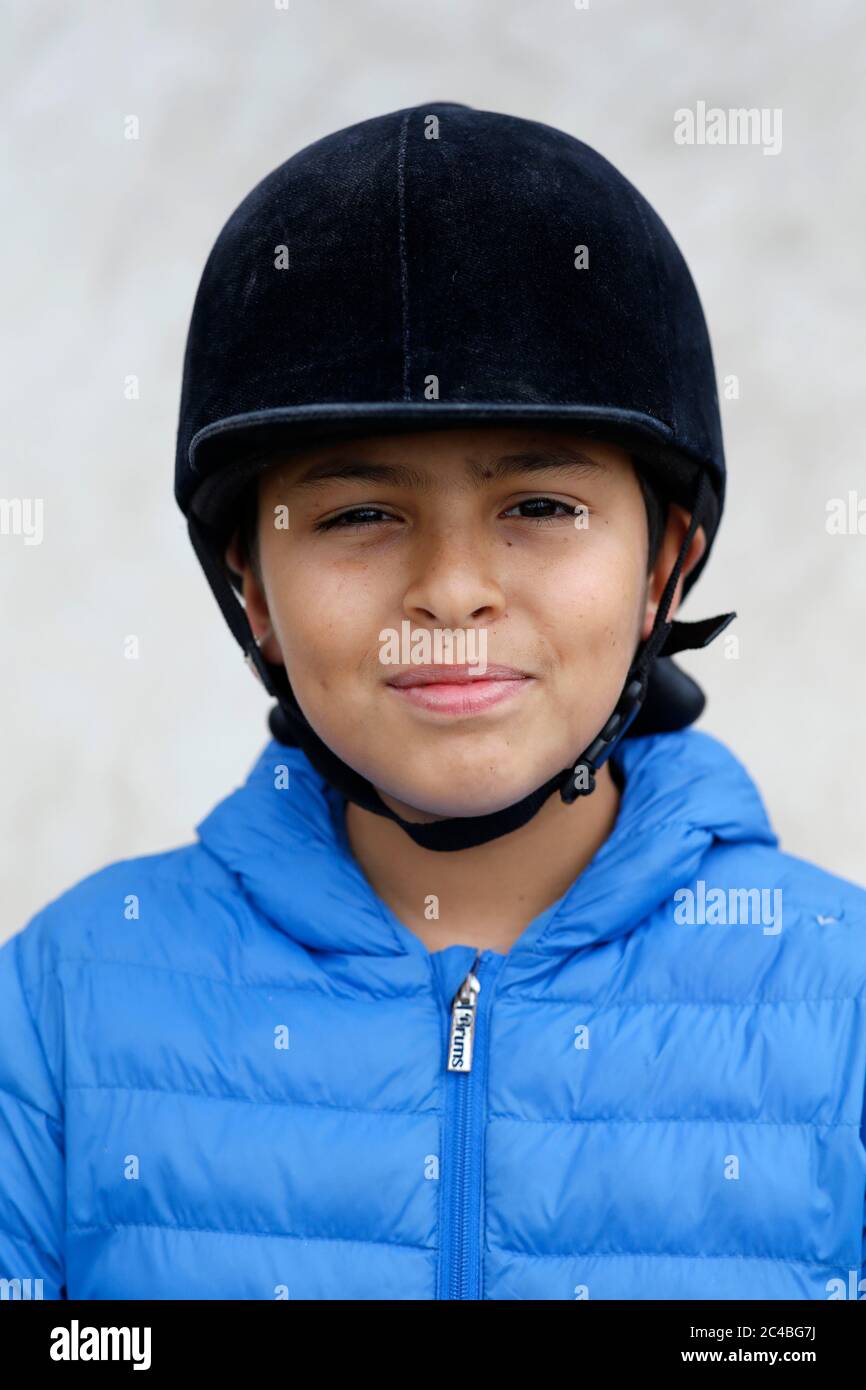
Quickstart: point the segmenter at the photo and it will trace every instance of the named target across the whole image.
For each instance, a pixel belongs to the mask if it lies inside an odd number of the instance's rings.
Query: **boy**
[[[276,698],[269,740],[246,781],[200,822],[195,844],[107,866],[52,902],[0,952],[0,1274],[11,1280],[42,1279],[45,1297],[377,1299],[858,1298],[863,1277],[866,892],[781,851],[750,777],[720,741],[691,729],[704,697],[669,658],[714,639],[734,615],[685,624],[672,617],[708,558],[724,502],[724,462],[710,347],[697,294],[671,235],[635,189],[594,151],[549,126],[436,102],[366,121],[303,150],[260,183],[229,219],[208,259],[196,299],[184,366],[175,491],[210,584],[254,672]]]

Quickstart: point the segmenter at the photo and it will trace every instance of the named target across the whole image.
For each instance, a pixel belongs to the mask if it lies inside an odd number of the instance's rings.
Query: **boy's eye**
[[[527,508],[531,509],[525,519],[533,520],[541,524],[558,520],[565,514],[574,517],[576,513],[576,507],[555,498],[540,496],[523,500],[507,510],[504,516],[518,508]],[[556,507],[560,509],[559,514],[555,512]]]
[[[523,512],[522,518],[542,524],[560,519],[562,515],[575,516],[576,508],[558,499],[541,496],[527,499],[515,504],[504,512],[506,516],[518,509],[530,509]],[[394,520],[391,515],[376,507],[356,507],[317,524],[315,529],[322,531],[333,529],[357,529],[376,524],[378,519]]]
[[[321,522],[316,525],[315,529],[322,531],[336,528],[349,529],[359,529],[364,526],[375,524],[370,518],[378,518],[395,519],[377,507],[357,507]]]

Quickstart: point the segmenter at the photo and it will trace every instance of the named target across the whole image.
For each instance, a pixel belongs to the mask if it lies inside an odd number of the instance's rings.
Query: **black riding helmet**
[[[434,850],[454,850],[490,841],[528,822],[555,789],[567,803],[594,789],[594,774],[623,737],[680,729],[695,721],[706,703],[698,685],[670,659],[678,651],[708,645],[735,614],[689,623],[666,618],[693,532],[703,524],[707,549],[682,585],[686,595],[706,565],[724,505],[725,466],[712,353],[701,304],[687,265],[666,227],[643,197],[607,160],[575,138],[546,124],[438,101],[374,117],[318,140],[288,159],[257,184],[230,216],[208,256],[196,295],[185,351],[176,458],[175,494],[206,576],[247,661],[277,702],[268,716],[272,736],[303,749],[313,766],[351,801],[395,821],[416,843]],[[693,517],[648,638],[638,646],[618,704],[592,744],[547,783],[500,812],[420,824],[406,821],[387,808],[372,785],[334,754],[311,728],[295,699],[284,667],[264,661],[252,633],[224,552],[238,524],[241,494],[279,452],[348,435],[505,423],[557,426],[621,445],[663,497],[680,502]]]

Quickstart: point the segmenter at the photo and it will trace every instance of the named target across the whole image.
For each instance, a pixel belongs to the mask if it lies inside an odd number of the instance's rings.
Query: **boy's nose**
[[[466,537],[458,537],[453,534],[423,548],[423,552],[414,557],[412,577],[403,596],[403,606],[407,617],[452,628],[481,622],[490,623],[504,612],[506,604],[505,595],[483,546]]]

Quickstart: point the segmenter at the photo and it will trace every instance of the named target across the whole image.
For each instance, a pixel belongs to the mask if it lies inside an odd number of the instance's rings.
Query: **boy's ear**
[[[282,664],[282,656],[275,636],[272,631],[268,604],[264,591],[248,561],[243,558],[239,542],[239,533],[235,532],[223,555],[229,568],[242,578],[242,591],[245,610],[254,636],[261,639],[260,648],[266,660],[274,664]]]
[[[239,534],[237,531],[232,537],[226,549],[224,557],[226,565],[237,575],[243,575],[244,565],[241,556],[239,541]]]
[[[677,503],[669,502],[666,527],[648,583],[641,640],[645,640],[652,630],[662,595],[675,563],[691,521],[691,514]],[[681,601],[684,580],[706,551],[706,537],[703,527],[699,525],[696,529],[685,558],[667,614],[667,620],[671,621],[675,615]]]

